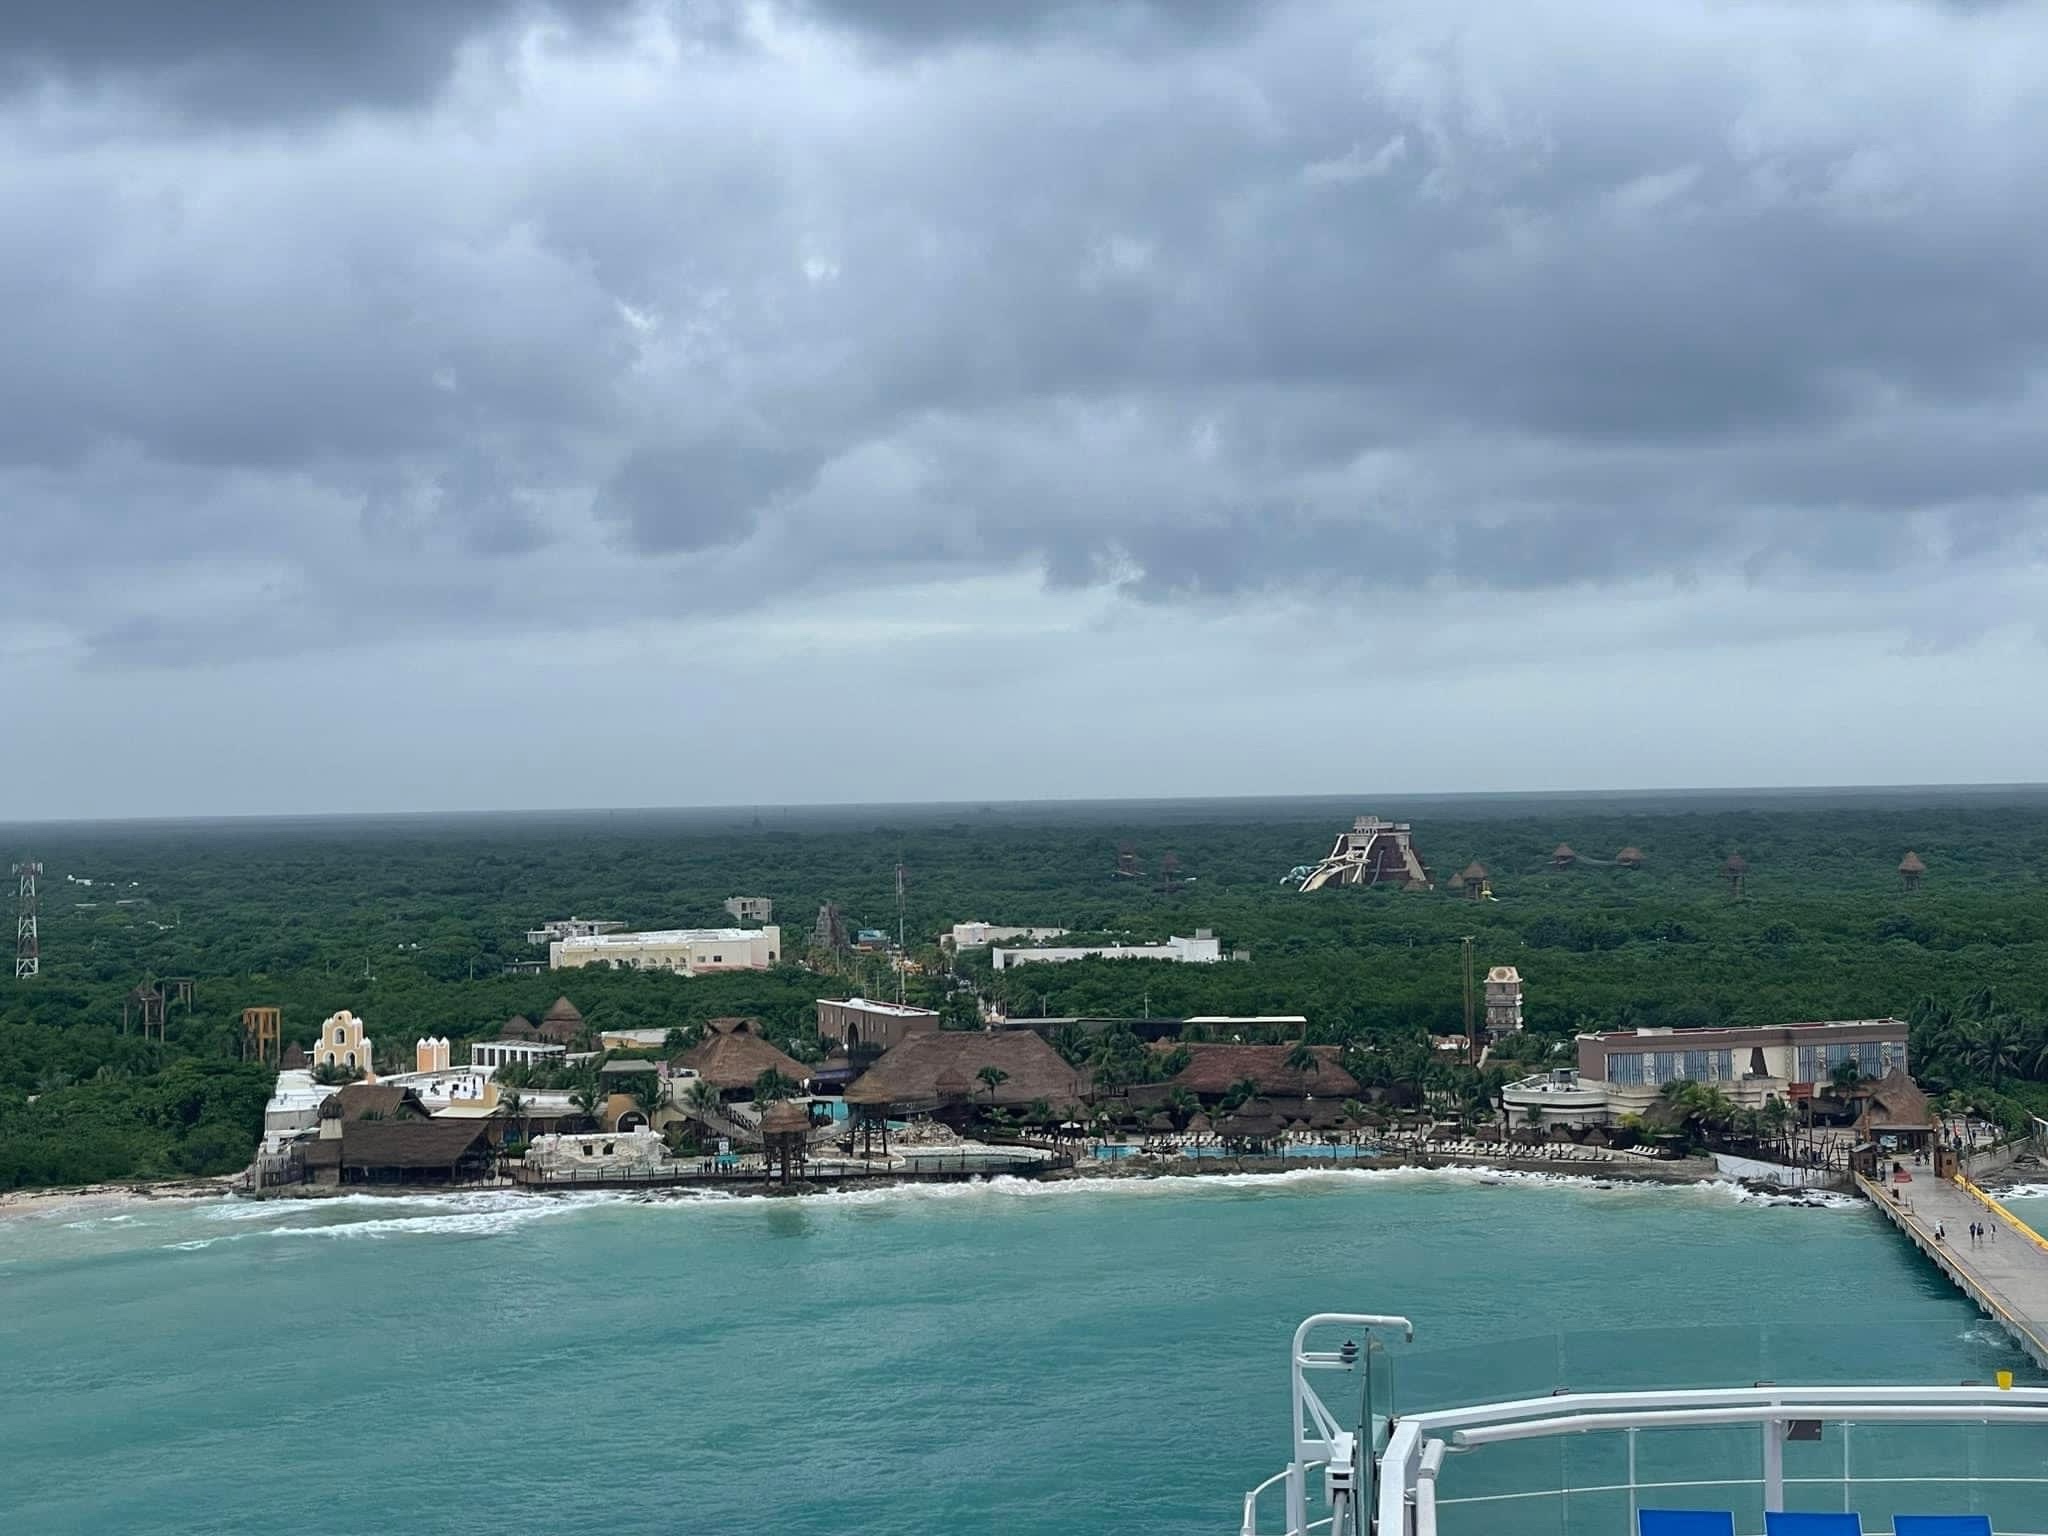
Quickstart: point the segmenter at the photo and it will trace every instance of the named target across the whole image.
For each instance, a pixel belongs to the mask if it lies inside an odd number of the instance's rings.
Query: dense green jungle
[[[309,1042],[323,1016],[346,1007],[367,1019],[384,1065],[408,1062],[415,1037],[490,1038],[514,1012],[535,1017],[566,993],[593,1026],[690,1028],[713,1016],[751,1014],[797,1053],[815,1056],[814,999],[897,987],[884,958],[816,952],[807,942],[821,903],[837,903],[850,926],[896,930],[898,865],[914,973],[907,994],[967,1023],[977,993],[1013,1015],[1305,1014],[1310,1042],[1409,1052],[1422,1034],[1462,1028],[1462,939],[1480,966],[1514,963],[1526,979],[1530,1061],[1576,1031],[1642,1025],[1700,1026],[1899,1014],[1914,1019],[1915,1075],[2013,1120],[2048,1097],[2048,791],[2013,789],[1470,797],[906,807],[41,825],[0,829],[0,853],[41,859],[41,976],[0,980],[0,1187],[232,1171],[249,1158],[271,1074],[241,1059],[240,1010],[282,1005],[287,1041]],[[523,931],[571,913],[646,927],[721,926],[731,894],[771,896],[793,964],[765,973],[686,978],[625,972],[505,973],[508,963],[537,958]],[[1207,928],[1245,958],[1212,966],[1096,961],[991,973],[984,953],[948,961],[933,938],[967,918],[1151,940]],[[1438,889],[1297,891],[1284,877],[1323,856],[1354,813],[1407,817]],[[123,1026],[123,999],[139,982],[192,977],[192,1005],[172,1005],[161,1043]],[[1487,867],[1491,896],[1474,900],[1445,888],[1472,861]],[[1928,866],[1917,890],[1897,870],[1908,848]],[[1731,852],[1749,866],[1739,899],[1722,871]],[[1561,841],[1580,855],[1570,869],[1552,868]],[[1629,845],[1644,855],[1636,870],[1612,862]],[[1116,874],[1126,846],[1143,873]]]

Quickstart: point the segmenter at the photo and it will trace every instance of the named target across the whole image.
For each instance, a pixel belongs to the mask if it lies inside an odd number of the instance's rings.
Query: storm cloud
[[[461,646],[638,655],[713,622],[804,652],[825,608],[889,667],[931,667],[938,636],[1155,637],[1158,663],[1320,646],[1335,666],[1355,641],[1445,676],[1486,662],[1416,632],[1485,610],[1568,659],[1654,651],[1706,670],[1733,630],[1896,657],[1946,654],[2032,620],[2048,582],[2043,403],[2048,277],[2035,202],[2048,177],[2048,103],[2034,83],[2048,22],[2039,8],[1865,0],[1848,7],[1543,0],[1517,7],[1424,0],[950,5],[911,0],[392,3],[86,7],[14,4],[0,82],[0,298],[11,364],[0,376],[0,498],[14,600],[0,620],[0,681],[72,675],[205,690],[234,669],[290,657],[459,678]],[[1718,622],[1757,604],[1768,625]]]

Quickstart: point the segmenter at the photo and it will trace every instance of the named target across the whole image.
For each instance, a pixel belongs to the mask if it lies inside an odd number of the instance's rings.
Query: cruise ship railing
[[[1771,1386],[1732,1389],[1564,1394],[1405,1416],[1391,1427],[1379,1468],[1374,1529],[1382,1536],[1593,1536],[1632,1536],[1642,1507],[1731,1508],[1745,1534],[1761,1530],[1763,1510],[1858,1510],[1872,1531],[1888,1530],[1892,1513],[1988,1513],[1999,1536],[2048,1536],[2048,1388]],[[1559,1452],[1554,1466],[1499,1465],[1506,1447],[1548,1444]],[[1287,1536],[1318,1528],[1290,1507]],[[1712,1439],[1687,1467],[1686,1435]],[[1569,1476],[1569,1447],[1582,1447],[1583,1472]],[[1259,1536],[1248,1496],[1244,1536]],[[1642,1452],[1654,1443],[1656,1467],[1645,1467]],[[1971,1436],[1957,1455],[1957,1432]]]

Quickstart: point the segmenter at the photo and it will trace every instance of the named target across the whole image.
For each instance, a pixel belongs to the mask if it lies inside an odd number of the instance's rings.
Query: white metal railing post
[[[1628,1482],[1628,1534],[1633,1536],[1638,1528],[1639,1504],[1639,1492],[1637,1484],[1637,1442],[1638,1430],[1631,1428],[1625,1432]]]
[[[1851,1433],[1854,1424],[1846,1420],[1841,1424],[1842,1440],[1842,1508],[1844,1513],[1851,1512],[1852,1506]]]
[[[1785,1429],[1785,1420],[1771,1419],[1763,1422],[1761,1429],[1763,1437],[1763,1461],[1764,1509],[1766,1513],[1782,1513],[1784,1509],[1784,1485],[1783,1452]]]

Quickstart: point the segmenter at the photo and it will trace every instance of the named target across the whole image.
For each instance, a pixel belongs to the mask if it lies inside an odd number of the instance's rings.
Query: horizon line
[[[0,821],[0,830],[277,822],[752,814],[775,812],[961,811],[976,814],[988,811],[1072,807],[1308,803],[1349,801],[1357,804],[1525,799],[1626,799],[1650,796],[1845,795],[2048,793],[2048,781],[1958,781],[1943,783],[1759,784],[1460,790],[1328,791],[1324,792],[1013,797],[920,800],[738,801],[683,805],[543,806],[172,813],[102,816],[66,816]]]

